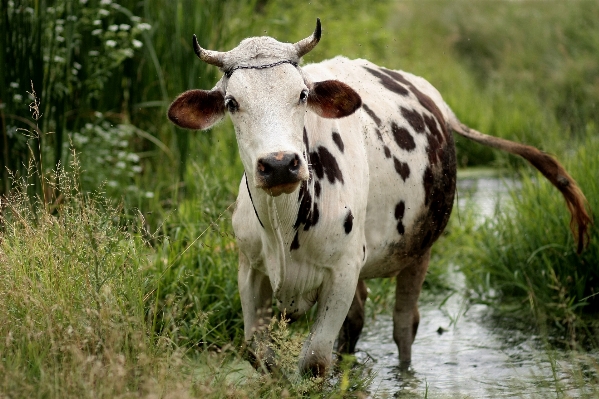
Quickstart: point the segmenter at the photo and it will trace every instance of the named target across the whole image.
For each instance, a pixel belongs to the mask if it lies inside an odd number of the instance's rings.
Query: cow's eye
[[[236,100],[232,97],[226,97],[225,100],[225,105],[230,113],[234,113],[235,112],[239,109],[239,105]]]
[[[304,89],[300,94],[299,101],[300,103],[304,103],[306,102],[308,97],[308,93],[309,93],[307,89]]]

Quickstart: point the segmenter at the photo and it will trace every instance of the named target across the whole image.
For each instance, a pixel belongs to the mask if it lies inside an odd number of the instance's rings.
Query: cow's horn
[[[223,59],[225,53],[216,51],[206,50],[201,47],[198,42],[196,35],[194,33],[193,38],[193,44],[194,50],[197,56],[203,61],[209,64],[214,65],[218,67],[223,67],[224,63]]]
[[[294,44],[297,51],[298,58],[303,56],[312,50],[318,43],[321,37],[321,23],[318,17],[315,30],[311,36],[304,39]]]

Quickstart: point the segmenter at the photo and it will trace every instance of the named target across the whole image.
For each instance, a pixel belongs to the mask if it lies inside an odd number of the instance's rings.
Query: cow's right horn
[[[196,35],[194,33],[193,38],[193,44],[194,50],[197,56],[203,61],[209,64],[214,65],[220,68],[224,66],[224,62],[223,58],[225,53],[216,51],[206,50],[201,47],[198,42]]]
[[[319,18],[317,18],[317,22],[315,30],[311,36],[304,39],[294,44],[297,51],[298,58],[302,57],[313,49],[318,43],[321,37],[321,23]]]

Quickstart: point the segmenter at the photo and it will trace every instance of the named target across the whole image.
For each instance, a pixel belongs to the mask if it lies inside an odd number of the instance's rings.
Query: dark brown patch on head
[[[299,241],[298,231],[296,231],[294,238],[290,246],[290,251],[296,250],[299,249],[300,246]]]
[[[416,147],[414,139],[406,128],[400,127],[394,122],[392,122],[391,127],[392,133],[395,141],[399,147],[407,151],[413,151]]]
[[[344,229],[346,234],[348,234],[352,231],[353,225],[353,220],[354,218],[352,213],[351,210],[349,210],[344,222]]]
[[[382,126],[381,125],[381,120],[367,105],[363,103],[362,106],[362,107],[367,114],[371,117],[377,126],[378,127]]]
[[[390,158],[391,157],[391,153],[389,148],[386,146],[384,146],[384,153],[386,158]]]
[[[306,129],[304,126],[303,133],[303,140],[305,147],[306,151],[309,151],[309,143],[308,134]]]
[[[321,191],[321,185],[319,181],[318,180],[314,182],[314,189],[315,195],[317,198],[320,197]]]
[[[425,128],[424,121],[421,115],[415,110],[410,110],[404,107],[400,107],[402,115],[415,131],[419,133],[425,133]]]
[[[396,157],[393,157],[394,164],[396,172],[399,174],[404,181],[409,177],[410,173],[410,169],[408,164],[404,162],[399,161]]]
[[[379,79],[379,82],[387,89],[399,95],[404,96],[409,96],[409,91],[395,80],[391,78],[387,75],[378,70],[368,67],[364,67],[367,71]]]
[[[375,132],[377,136],[378,139],[382,142],[384,142],[382,135],[379,129],[377,128],[375,128]]]
[[[319,214],[318,203],[314,202],[314,205],[310,213],[309,217],[308,217],[304,226],[304,231],[308,231],[311,227],[317,224],[319,220]]]
[[[334,131],[333,130],[332,137],[332,138],[334,142],[342,153],[344,152],[344,144],[339,133]]]
[[[314,82],[308,96],[308,106],[321,117],[326,118],[341,118],[353,114],[362,104],[360,95],[346,84],[336,80],[327,80],[319,82]]]
[[[330,183],[334,184],[337,179],[342,183],[344,183],[344,181],[342,173],[335,158],[325,147],[319,146],[317,151],[311,153],[310,158],[314,169],[319,179],[322,179],[325,174]],[[317,165],[315,165],[314,158],[318,160]]]

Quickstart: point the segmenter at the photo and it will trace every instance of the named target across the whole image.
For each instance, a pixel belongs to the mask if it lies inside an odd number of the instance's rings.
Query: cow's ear
[[[346,84],[336,80],[325,80],[327,81],[315,82],[311,87],[308,98],[308,107],[320,116],[326,118],[341,118],[350,115],[363,105],[359,94]]]
[[[174,123],[182,128],[198,130],[208,129],[222,119],[225,113],[224,96],[220,90],[215,89],[210,91],[202,90],[190,90],[183,93],[175,99],[168,109],[168,118]]]

